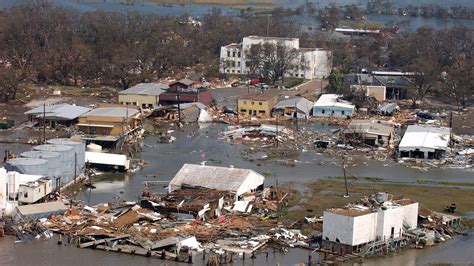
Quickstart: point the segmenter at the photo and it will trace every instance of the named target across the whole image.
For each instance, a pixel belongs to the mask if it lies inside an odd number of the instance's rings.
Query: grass
[[[417,179],[417,183],[422,184],[432,184],[443,185],[462,186],[474,186],[474,182],[466,182],[448,181],[439,180],[425,179]]]
[[[324,210],[333,207],[341,207],[348,203],[357,201],[365,195],[373,194],[377,192],[384,191],[394,195],[396,197],[404,196],[419,202],[421,207],[427,208],[434,211],[443,212],[446,206],[456,202],[457,208],[455,215],[462,215],[467,212],[474,210],[474,192],[470,189],[452,188],[429,186],[416,186],[404,184],[364,183],[353,183],[349,185],[349,198],[342,197],[345,193],[344,182],[333,180],[320,180],[307,185],[308,192],[295,197],[302,199],[296,203],[295,199],[291,201],[294,205],[289,204],[288,207],[299,206],[298,210],[291,210],[284,219],[284,223],[303,219],[306,216],[311,214],[321,216]],[[463,219],[464,226],[474,226],[474,222],[472,222],[468,219]],[[312,210],[311,213],[306,210]]]

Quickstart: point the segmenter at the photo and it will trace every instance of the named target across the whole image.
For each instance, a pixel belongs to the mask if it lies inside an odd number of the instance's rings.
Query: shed
[[[324,94],[320,96],[320,97],[314,105],[313,108],[313,115],[321,117],[331,117],[346,118],[352,116],[353,112],[354,112],[355,106],[350,103],[350,102],[339,99],[343,95],[331,94]]]
[[[400,157],[407,157],[427,159],[438,159],[444,156],[447,150],[450,139],[450,129],[446,127],[420,126],[419,125],[409,125],[399,145]]]
[[[313,108],[314,103],[310,101],[303,97],[294,97],[296,98],[291,98],[282,100],[277,103],[273,108],[275,111],[279,112],[283,112],[284,115],[293,118],[295,117],[295,110],[296,108],[298,118],[305,118],[309,117]]]
[[[169,185],[169,192],[185,187],[201,187],[225,191],[229,191],[235,193],[236,197],[247,192],[263,188],[264,176],[252,170],[228,167],[224,167],[189,164],[184,164],[180,170],[171,181]]]
[[[53,202],[41,203],[37,204],[18,206],[16,209],[15,215],[14,217],[15,221],[19,221],[27,219],[33,219],[31,220],[45,218],[52,214],[63,214],[67,209],[66,205],[60,201],[55,201]]]
[[[118,99],[121,104],[130,105],[134,105],[143,108],[153,108],[153,106],[157,105],[159,101],[159,95],[169,89],[168,85],[160,83],[140,83],[126,90],[119,92],[119,99]]]

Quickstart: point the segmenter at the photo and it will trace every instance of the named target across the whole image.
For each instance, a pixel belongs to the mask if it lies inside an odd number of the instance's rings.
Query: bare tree
[[[18,87],[18,80],[13,69],[10,67],[6,68],[0,67],[0,101],[4,102],[8,102],[10,100],[15,100]]]

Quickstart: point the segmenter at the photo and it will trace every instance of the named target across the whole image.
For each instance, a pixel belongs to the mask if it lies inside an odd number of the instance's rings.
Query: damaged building
[[[391,198],[394,196],[382,192],[369,199],[364,199],[357,203],[348,205],[342,208],[333,208],[325,210],[323,216],[323,232],[322,247],[341,254],[358,253],[363,256],[368,252],[375,252],[377,248],[388,245],[397,245],[404,241],[404,233],[417,228],[418,210],[418,203],[406,198],[396,200]]]
[[[366,144],[372,146],[386,146],[391,144],[395,135],[394,130],[392,125],[386,124],[382,121],[374,120],[352,120],[350,124],[342,132],[343,137],[346,143],[357,144]]]
[[[265,178],[264,176],[252,170],[229,167],[224,167],[190,164],[184,164],[179,171],[171,181],[168,188],[170,193],[176,190],[188,187],[200,187],[219,190],[220,191],[228,191],[234,194],[236,199],[241,195],[247,192],[258,190],[262,190]]]
[[[285,116],[285,117],[294,118],[296,117],[301,119],[305,119],[310,117],[312,113],[312,110],[314,103],[310,101],[303,97],[293,97],[295,98],[284,99],[280,101],[273,107],[274,113]]]
[[[409,125],[398,147],[400,157],[404,157],[424,159],[439,159],[445,156],[448,150],[448,146],[450,142],[450,129],[446,127],[423,126],[419,125]]]

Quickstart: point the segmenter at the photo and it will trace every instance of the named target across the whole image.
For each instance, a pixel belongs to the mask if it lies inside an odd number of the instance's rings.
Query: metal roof
[[[138,109],[123,107],[98,107],[100,108],[93,109],[87,113],[81,116],[84,117],[94,116],[113,117],[130,117],[135,115],[139,113]]]
[[[141,95],[158,96],[169,88],[169,86],[165,84],[159,83],[140,83],[126,90],[119,92],[119,94],[126,95]]]
[[[274,107],[274,109],[282,109],[290,107],[295,107],[306,114],[309,114],[313,107],[314,103],[310,101],[303,97],[294,97],[296,98],[285,99],[278,102]]]
[[[245,182],[250,178],[253,183],[263,184],[264,180],[263,176],[252,170],[248,169],[230,168],[213,166],[189,164],[184,164],[180,170],[170,182],[170,186],[180,187],[183,185],[187,185],[199,187],[203,187],[225,191],[232,191],[237,192],[244,182]]]
[[[181,79],[174,82],[170,84],[170,85],[174,84],[179,83],[183,84],[187,86],[190,86],[195,83],[194,81],[190,79],[184,78],[185,79]]]
[[[67,104],[57,104],[59,105],[54,105],[40,106],[26,112],[24,113],[27,115],[34,115],[40,118],[44,115],[46,119],[53,120],[72,120],[77,118],[83,114],[91,110],[90,108],[89,108]]]
[[[20,213],[25,216],[33,215],[37,214],[50,213],[63,212],[68,209],[67,208],[65,204],[60,201],[56,201],[52,202],[42,203],[37,204],[25,205],[19,206],[17,207]]]
[[[407,129],[399,145],[399,149],[405,150],[418,148],[425,149],[429,149],[433,150],[436,149],[445,150],[447,149],[450,137],[450,129],[446,127],[434,127],[430,126],[410,125]]]
[[[356,107],[350,103],[350,102],[338,99],[342,96],[341,95],[333,94],[324,94],[320,96],[320,97],[314,105],[314,107],[334,107],[345,108],[353,110]]]
[[[393,132],[393,127],[388,125],[382,124],[382,122],[377,120],[352,120],[345,131],[345,133],[350,133],[371,134],[378,135],[387,136],[391,135]]]

